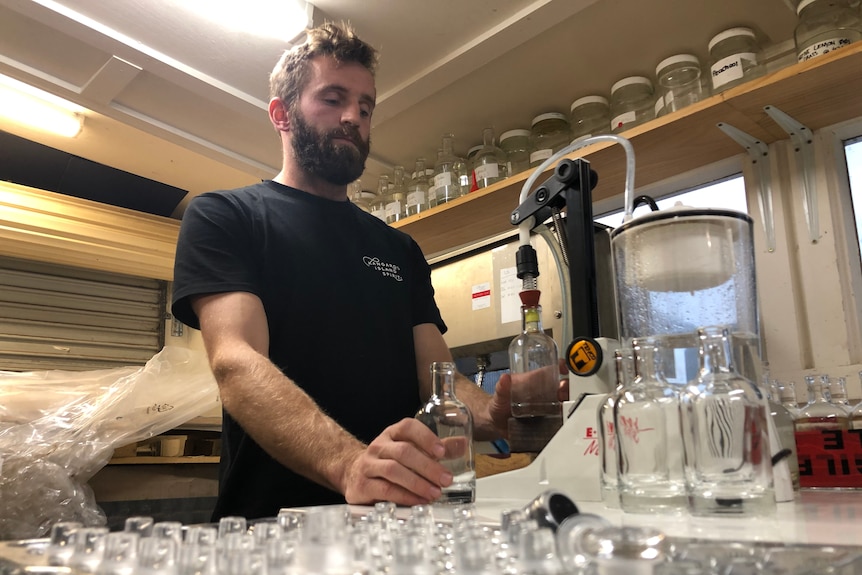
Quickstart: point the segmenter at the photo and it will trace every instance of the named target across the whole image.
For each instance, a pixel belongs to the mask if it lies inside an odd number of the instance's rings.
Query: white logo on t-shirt
[[[363,261],[365,265],[378,271],[385,277],[389,277],[393,278],[397,281],[403,281],[403,279],[399,272],[400,272],[400,267],[394,264],[382,262],[378,257],[363,256]]]

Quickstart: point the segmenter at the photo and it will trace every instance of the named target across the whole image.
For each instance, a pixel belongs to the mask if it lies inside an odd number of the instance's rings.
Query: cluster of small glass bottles
[[[522,509],[504,510],[496,523],[481,519],[474,504],[451,506],[416,506],[397,512],[395,504],[382,502],[362,513],[352,513],[347,505],[313,507],[302,511],[283,509],[276,518],[248,521],[242,517],[223,517],[218,524],[188,525],[170,521],[154,522],[153,517],[128,517],[123,530],[111,532],[105,527],[86,527],[71,522],[55,523],[46,545],[32,546],[21,572],[56,572],[107,575],[571,575],[682,573],[690,574],[745,573],[809,575],[833,570],[831,566],[839,564],[845,569],[859,568],[862,554],[835,547],[716,542],[671,538],[652,527],[618,526],[601,517],[587,513],[570,514],[556,526],[544,525]]]
[[[783,382],[776,380],[770,381],[773,396],[785,407],[792,417],[794,426],[796,432],[803,432],[821,430],[839,430],[862,429],[862,400],[853,405],[848,397],[846,377],[832,377],[827,374],[813,376],[805,376],[804,380],[807,393],[807,402],[802,404],[797,401],[795,381]],[[862,372],[858,372],[861,384],[862,382]]]
[[[631,340],[631,351],[616,353],[618,388],[597,408],[601,443],[601,462],[602,491],[606,505],[620,507],[623,511],[638,513],[675,513],[687,510],[694,515],[758,515],[771,513],[775,507],[766,397],[757,386],[734,368],[731,336],[725,328],[702,328],[697,332],[699,368],[696,378],[684,386],[670,384],[663,375],[661,339],[648,338]],[[633,369],[625,368],[627,353],[631,354]]]

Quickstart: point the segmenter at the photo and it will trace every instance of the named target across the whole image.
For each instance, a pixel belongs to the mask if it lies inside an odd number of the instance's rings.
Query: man
[[[200,329],[225,408],[219,496],[213,519],[233,514],[252,518],[275,515],[280,507],[344,502],[362,504],[385,500],[404,505],[429,503],[453,480],[439,461],[444,449],[434,433],[411,417],[430,392],[430,363],[452,360],[442,335],[446,328],[434,301],[429,268],[414,240],[362,211],[347,200],[346,185],[361,175],[370,147],[370,125],[376,97],[374,78],[376,52],[347,29],[328,24],[309,32],[308,42],[286,53],[272,72],[269,117],[282,142],[283,166],[276,178],[240,189],[203,194],[192,201],[183,218],[175,265],[173,312],[182,322]],[[476,439],[503,437],[510,412],[508,378],[503,378],[492,397],[460,375],[456,392],[472,411]]]

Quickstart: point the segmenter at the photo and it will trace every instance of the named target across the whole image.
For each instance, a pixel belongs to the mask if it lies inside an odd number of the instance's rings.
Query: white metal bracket
[[[731,138],[743,147],[747,152],[753,164],[757,170],[758,182],[757,198],[767,242],[767,248],[769,252],[775,252],[775,240],[774,219],[768,146],[763,142],[727,123],[720,122],[716,125]]]
[[[798,155],[797,170],[803,193],[803,206],[811,242],[816,243],[820,237],[818,208],[817,203],[816,177],[814,167],[814,155],[813,134],[811,130],[793,118],[774,106],[768,105],[763,109],[771,118],[789,134],[794,147],[794,151]]]

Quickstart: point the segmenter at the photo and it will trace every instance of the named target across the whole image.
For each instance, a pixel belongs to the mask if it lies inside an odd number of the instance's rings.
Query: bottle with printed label
[[[794,33],[798,61],[802,62],[814,57],[822,55],[862,39],[862,16],[859,12],[858,5],[854,7],[849,0],[802,0],[797,7],[798,23]]]
[[[453,475],[453,481],[449,486],[443,487],[439,502],[456,504],[475,502],[476,478],[473,454],[473,421],[469,409],[455,396],[455,382],[456,368],[453,362],[433,362],[430,367],[431,373],[432,395],[415,417],[432,430],[442,442],[446,452],[439,461]]]
[[[496,145],[494,132],[493,128],[485,128],[483,131],[483,145],[476,153],[472,161],[473,167],[473,180],[479,189],[484,188],[492,184],[503,180],[508,176],[507,167],[507,159],[506,154],[501,148]]]
[[[632,340],[635,371],[635,379],[616,392],[614,402],[614,425],[618,447],[618,476],[620,507],[627,512],[656,513],[681,511],[687,506],[687,500],[682,461],[683,447],[680,431],[679,411],[680,407],[678,390],[663,378],[657,340],[647,338]]]
[[[571,142],[571,132],[569,122],[564,113],[549,112],[538,116],[532,119],[530,145],[532,149],[530,156],[530,168],[536,168],[555,153],[561,150]]]
[[[407,192],[404,180],[404,173],[405,171],[403,166],[395,166],[393,169],[393,180],[390,186],[386,201],[386,222],[391,224],[406,217],[406,194]]]
[[[651,120],[655,118],[655,94],[651,80],[642,76],[632,76],[621,79],[612,86],[610,110],[611,120],[610,128],[613,133],[618,133]]]
[[[426,173],[425,158],[417,158],[415,162],[414,171],[408,186],[406,198],[406,215],[409,216],[415,215],[428,209],[429,205],[428,196],[428,191],[429,187]]]
[[[500,148],[506,153],[507,159],[507,172],[509,176],[520,173],[530,168],[530,131],[525,129],[514,129],[503,133],[500,138]]]
[[[763,74],[763,67],[760,63],[760,48],[753,30],[746,27],[738,27],[723,31],[712,38],[708,46],[711,62],[710,69],[713,93],[717,93],[750,80]]]
[[[463,195],[457,167],[459,160],[454,153],[454,134],[445,134],[442,139],[442,147],[439,151],[437,161],[434,168],[433,185],[433,205],[440,205]]]
[[[386,220],[386,214],[387,196],[389,189],[389,176],[385,175],[381,175],[378,180],[378,187],[376,196],[369,201],[369,205],[371,214],[385,222]]]

